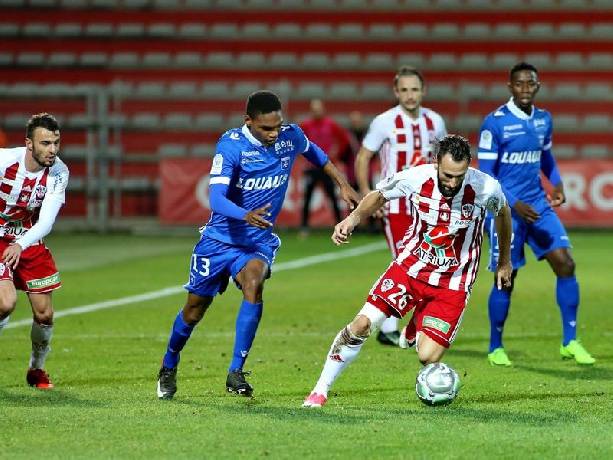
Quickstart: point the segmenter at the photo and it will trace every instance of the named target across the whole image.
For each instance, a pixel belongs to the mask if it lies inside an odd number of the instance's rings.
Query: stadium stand
[[[390,77],[399,65],[412,64],[424,71],[429,83],[427,105],[445,116],[449,130],[465,134],[474,142],[482,117],[507,99],[506,71],[519,60],[525,59],[539,67],[544,84],[538,101],[554,114],[557,154],[562,158],[600,158],[613,156],[613,90],[613,3],[601,0],[93,0],[0,0],[0,40],[0,124],[14,144],[22,143],[24,119],[31,113],[46,110],[57,114],[64,123],[64,155],[70,159],[75,180],[70,193],[81,194],[77,206],[68,210],[75,215],[85,213],[86,170],[93,157],[111,161],[111,186],[139,195],[150,204],[156,192],[158,160],[167,156],[211,157],[219,133],[241,121],[245,96],[258,88],[276,89],[287,104],[287,119],[298,120],[308,111],[309,98],[327,99],[333,115],[343,122],[350,110],[360,110],[369,118],[393,104]],[[141,206],[132,198],[121,214],[155,213],[155,206]]]

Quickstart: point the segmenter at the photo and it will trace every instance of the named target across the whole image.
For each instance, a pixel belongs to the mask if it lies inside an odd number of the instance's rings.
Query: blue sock
[[[579,301],[579,287],[575,276],[569,277],[558,277],[556,285],[556,299],[560,309],[563,327],[563,345],[567,345],[572,340],[576,339],[576,326],[577,312]]]
[[[502,347],[502,340],[503,330],[510,306],[510,301],[511,293],[506,290],[499,290],[496,285],[493,285],[488,301],[488,305],[490,324],[490,343],[489,352],[492,352],[494,349]]]
[[[175,319],[169,340],[166,352],[163,359],[163,367],[170,368],[174,368],[178,365],[180,358],[179,354],[187,342],[195,326],[191,326],[184,322],[181,309]]]
[[[262,315],[263,307],[263,303],[252,304],[243,299],[236,321],[236,332],[233,355],[229,370],[232,371],[242,369],[253,342]]]

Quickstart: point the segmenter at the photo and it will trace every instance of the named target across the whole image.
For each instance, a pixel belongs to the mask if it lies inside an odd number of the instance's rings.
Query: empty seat
[[[527,25],[525,34],[524,34],[527,38],[536,39],[550,39],[554,38],[555,34],[554,28],[553,24],[549,23],[533,23]]]
[[[106,9],[113,9],[118,7],[119,5],[119,0],[90,0],[90,3],[91,7],[95,8]]]
[[[66,121],[65,127],[72,129],[82,130],[94,125],[94,119],[88,115],[84,113],[73,114],[69,115]]]
[[[66,52],[52,52],[48,57],[47,61],[47,65],[52,66],[56,66],[60,67],[65,66],[71,66],[75,65],[77,61],[77,57],[74,53]]]
[[[166,87],[164,83],[160,82],[141,82],[136,87],[134,95],[140,98],[161,98],[166,96]]]
[[[438,23],[431,26],[430,36],[436,39],[452,40],[460,37],[460,33],[458,24],[451,23]]]
[[[204,98],[215,99],[222,99],[229,98],[230,90],[228,82],[204,82],[201,88],[200,92],[200,96]]]
[[[22,8],[26,6],[25,4],[26,4],[25,0],[0,0],[0,8]]]
[[[305,37],[312,39],[317,39],[319,40],[332,38],[334,36],[333,32],[333,28],[331,24],[321,23],[314,23],[306,25],[304,32]]]
[[[464,82],[459,85],[458,90],[458,95],[460,99],[484,99],[487,93],[485,88],[482,84],[476,83],[472,83]]]
[[[117,37],[126,38],[140,37],[144,36],[145,30],[144,24],[140,23],[121,23],[116,26],[115,34]]]
[[[81,24],[77,23],[57,23],[54,28],[54,35],[58,37],[79,37],[82,33],[82,28]]]
[[[134,87],[133,83],[120,80],[115,80],[106,87],[112,94],[121,97],[125,97],[133,94],[134,90],[133,86]]]
[[[51,28],[50,24],[46,23],[34,22],[36,23],[29,23],[25,24],[21,27],[21,31],[22,35],[33,37],[48,37],[51,33]]]
[[[215,154],[215,145],[213,144],[197,143],[199,144],[194,144],[190,147],[189,152],[191,156],[198,157],[210,157],[212,158]]]
[[[299,85],[296,92],[295,97],[301,99],[324,98],[325,90],[323,84],[314,82],[304,82]]]
[[[493,31],[493,35],[497,38],[504,38],[508,39],[510,38],[515,39],[518,37],[522,37],[524,34],[521,24],[515,23],[501,23],[495,25]]]
[[[85,35],[93,37],[111,37],[113,34],[113,25],[110,23],[90,23],[85,26],[84,33]]]
[[[573,132],[578,130],[578,120],[576,115],[572,114],[561,114],[556,116],[553,121],[554,127],[557,131]]]
[[[45,55],[40,52],[22,52],[17,55],[16,60],[16,64],[19,66],[40,66],[44,64],[45,59]]]
[[[168,23],[152,23],[147,28],[147,35],[154,37],[170,38],[175,36],[177,32],[176,33],[176,28],[174,24]]]
[[[180,25],[178,31],[178,35],[182,38],[191,38],[195,39],[205,37],[206,35],[206,27],[204,24],[196,23],[186,23]]]
[[[455,95],[453,86],[451,84],[441,83],[434,83],[429,85],[428,86],[428,94],[429,99],[437,100],[435,99],[443,100],[447,100],[454,99]]]
[[[392,91],[391,84],[373,83],[363,83],[362,88],[361,95],[362,99],[375,100],[384,100],[392,98]]]
[[[611,86],[606,83],[594,83],[587,83],[584,94],[586,99],[601,100],[609,100],[613,99],[613,95]]]
[[[354,99],[358,93],[357,84],[350,82],[340,82],[336,83],[332,83],[328,90],[328,98],[333,99],[349,100]]]
[[[273,53],[269,56],[268,63],[271,66],[277,68],[289,68],[297,66],[297,57],[295,53],[280,52],[278,53]]]
[[[488,98],[497,101],[501,102],[509,98],[510,95],[507,86],[501,83],[497,83],[491,85],[488,92]],[[539,95],[540,98],[543,95]],[[541,86],[541,91],[543,88]]]
[[[584,146],[581,150],[581,156],[588,158],[605,158],[609,157],[609,150],[607,145],[595,144],[589,144]]]
[[[576,157],[577,153],[576,149],[574,145],[560,144],[562,145],[555,144],[553,147],[553,153],[556,158],[561,159],[571,159]]]
[[[553,64],[552,59],[550,54],[545,52],[538,53],[526,53],[524,56],[524,61],[533,65],[538,69],[542,70],[551,68]]]
[[[239,99],[245,99],[251,94],[261,89],[261,85],[257,82],[249,81],[251,82],[237,82],[233,85],[232,90],[232,97]]]
[[[178,67],[200,67],[203,63],[203,59],[201,54],[196,52],[180,52],[175,55],[174,60],[174,65]]]
[[[242,113],[232,113],[234,114],[229,115],[225,121],[224,125],[220,128],[220,130],[240,127],[245,124],[244,118],[244,114]]]
[[[475,71],[488,68],[488,56],[483,53],[466,53],[461,55],[458,62],[458,66],[466,70],[471,70]]]
[[[455,129],[461,133],[467,134],[472,133],[478,131],[481,125],[482,121],[482,117],[476,115],[466,114],[461,114],[456,117],[454,121],[454,125]]]
[[[196,116],[194,124],[195,129],[206,131],[220,131],[224,128],[224,124],[223,115],[216,113],[201,113]]]
[[[88,1],[86,0],[59,0],[59,3],[62,8],[69,9],[84,9],[88,7],[89,7]]]
[[[290,38],[300,38],[303,34],[302,29],[300,25],[296,23],[278,23],[273,28],[273,36],[277,38],[285,39]]]
[[[140,58],[138,54],[133,52],[119,52],[113,54],[110,59],[109,65],[113,67],[125,67],[127,68],[132,67],[137,67],[139,64]]]
[[[79,64],[83,66],[100,67],[108,65],[109,61],[108,54],[101,52],[84,52],[79,57]]]
[[[490,64],[493,68],[501,70],[510,70],[513,66],[519,62],[519,58],[517,54],[513,53],[497,53],[492,56]]]
[[[271,32],[268,24],[264,23],[247,23],[242,27],[241,32],[242,37],[247,38],[268,38],[271,34]]]
[[[397,33],[399,38],[422,40],[426,38],[428,33],[427,27],[423,24],[419,23],[405,23],[398,28]]]
[[[187,156],[188,152],[188,148],[185,144],[171,143],[167,143],[165,144],[161,144],[158,148],[158,152],[157,152],[160,157],[182,157]]]
[[[184,4],[186,9],[206,10],[210,9],[213,3],[213,0],[184,0]]]
[[[209,36],[213,38],[230,39],[235,39],[238,35],[238,28],[237,24],[231,23],[215,23],[210,26],[209,32]]]
[[[479,39],[477,40],[485,39],[489,39],[492,33],[489,24],[485,23],[469,23],[464,26],[463,33],[465,38],[470,39]]]
[[[8,52],[0,52],[0,66],[11,66],[13,63],[13,54]]]
[[[333,67],[341,69],[360,69],[361,63],[361,56],[357,53],[338,53],[333,56]]]
[[[342,23],[344,24],[339,24],[336,30],[336,37],[343,39],[349,39],[358,40],[363,39],[366,35],[363,25],[358,23]]]
[[[142,61],[142,65],[146,67],[154,67],[165,68],[171,65],[171,57],[170,53],[166,52],[148,52],[143,55]]]
[[[561,69],[568,70],[582,70],[584,66],[583,55],[580,53],[559,53],[556,59],[556,66]]]
[[[228,67],[233,65],[234,58],[232,54],[227,52],[211,52],[206,55],[204,60],[207,67]]]
[[[583,125],[583,130],[593,132],[609,132],[613,131],[610,117],[606,114],[592,114],[584,116]]]
[[[177,10],[181,8],[182,6],[181,2],[178,0],[154,0],[152,1],[154,10],[155,9],[172,10]]]
[[[369,25],[371,26],[368,29],[368,37],[374,39],[384,39],[389,40],[397,38],[397,33],[395,25],[390,23],[377,23]]]
[[[165,128],[171,130],[191,130],[193,126],[191,114],[187,113],[179,112],[172,112],[165,115],[163,122]]]
[[[262,53],[258,52],[245,52],[237,55],[234,65],[246,70],[251,69],[256,69],[265,67],[265,57]]]
[[[601,70],[599,69],[613,70],[613,53],[601,52],[596,52],[588,54],[586,64],[588,68]]]
[[[13,23],[1,23],[0,26],[0,37],[13,37],[18,35],[19,31],[19,27],[17,24]]]
[[[613,39],[613,24],[610,22],[606,23],[592,23],[590,27],[590,38],[598,40],[609,40]]]
[[[396,67],[407,66],[411,66],[417,68],[419,71],[424,64],[424,56],[420,53],[400,53],[397,57],[396,63]]]
[[[312,69],[326,69],[329,65],[329,55],[322,53],[305,53],[302,57],[302,65],[307,68]]]
[[[581,39],[587,34],[584,24],[578,23],[561,23],[558,27],[558,35],[560,38],[577,39]]]
[[[434,69],[446,69],[450,70],[454,69],[457,65],[456,55],[449,53],[433,53],[428,61],[428,67]]]
[[[388,53],[370,53],[365,56],[363,65],[364,69],[369,70],[382,70],[393,69],[395,68],[393,57]]]
[[[152,130],[159,129],[161,125],[160,115],[157,113],[145,112],[141,112],[133,115],[130,121],[130,125],[135,129],[146,130]]]
[[[559,100],[574,100],[581,99],[583,96],[581,89],[577,84],[567,83],[559,83],[555,88],[553,92],[553,97]]]
[[[189,82],[175,82],[171,83],[168,89],[167,93],[168,97],[177,98],[197,98],[199,93],[198,86],[196,82],[191,81]]]

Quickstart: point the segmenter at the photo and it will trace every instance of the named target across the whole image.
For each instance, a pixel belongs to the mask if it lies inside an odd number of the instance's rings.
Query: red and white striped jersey
[[[481,244],[483,235],[483,223],[488,209],[496,215],[506,205],[506,199],[498,181],[487,174],[469,167],[460,190],[453,198],[445,198],[439,190],[437,171],[434,164],[426,164],[399,172],[377,184],[377,188],[387,200],[407,199],[410,222],[403,241],[403,249],[395,260],[407,270],[408,275],[434,286],[469,292],[475,280],[478,268]]]
[[[14,241],[25,233],[37,222],[39,210],[44,200],[56,200],[61,203],[65,203],[65,192],[69,174],[67,166],[58,157],[52,166],[33,173],[26,170],[25,163],[26,147],[17,147],[19,148],[0,149],[0,237],[6,240]]]
[[[421,107],[418,119],[414,120],[405,113],[401,106],[397,105],[391,109],[377,116],[372,122],[362,144],[365,148],[373,152],[379,152],[381,164],[381,178],[384,179],[391,176],[395,173],[411,167],[432,162],[433,152],[433,142],[444,137],[447,133],[443,118],[437,113],[430,109]],[[403,199],[388,203],[388,214],[407,214],[407,203]]]

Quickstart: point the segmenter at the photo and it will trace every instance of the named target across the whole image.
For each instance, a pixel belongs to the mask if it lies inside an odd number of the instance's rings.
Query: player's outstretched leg
[[[398,325],[399,319],[393,316],[391,316],[384,321],[377,335],[377,340],[380,344],[394,346],[399,346],[400,333],[398,330]]]
[[[563,328],[563,341],[560,347],[560,354],[563,359],[573,359],[579,364],[590,365],[595,363],[595,359],[591,355],[576,338],[577,313],[579,301],[579,287],[575,276],[563,277],[558,276],[556,286],[556,299],[560,309]]]
[[[31,329],[31,334],[32,350],[26,380],[29,385],[38,389],[46,390],[54,388],[54,386],[50,379],[48,374],[44,370],[45,361],[50,350],[50,341],[52,336],[53,328],[52,324],[42,324],[34,319]]]
[[[337,334],[328,353],[322,372],[315,386],[303,403],[303,407],[322,407],[327,401],[329,389],[344,369],[356,359],[371,330],[379,327],[387,316],[373,305],[366,304],[354,320]]]
[[[189,324],[184,320],[183,314],[183,310],[180,310],[175,318],[168,343],[166,352],[163,358],[161,367],[158,374],[157,391],[158,398],[168,400],[172,399],[177,390],[176,380],[177,368],[180,358],[180,352],[184,347],[188,340],[193,330],[195,325]]]
[[[500,289],[494,284],[491,290],[488,302],[488,308],[490,323],[490,343],[488,357],[490,364],[498,366],[511,366],[512,364],[503,347],[502,338],[504,325],[507,318],[510,306],[511,290],[504,289]]]

